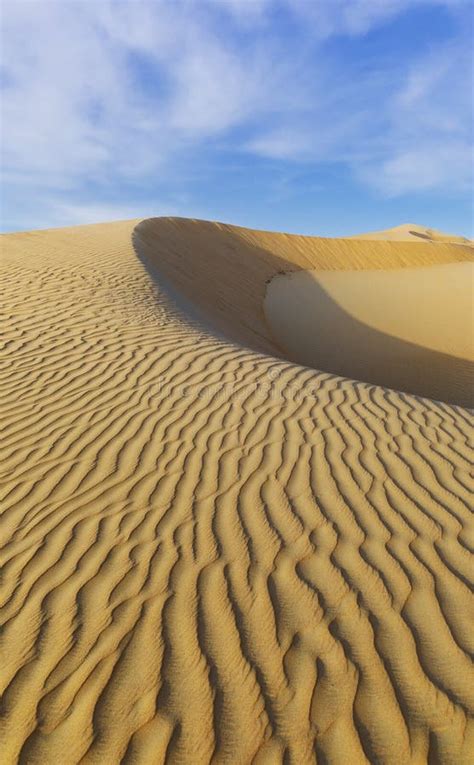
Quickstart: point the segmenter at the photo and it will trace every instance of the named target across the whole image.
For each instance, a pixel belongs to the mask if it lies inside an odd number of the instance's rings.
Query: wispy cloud
[[[92,216],[93,208],[105,213],[124,206],[118,190],[124,185],[167,184],[207,157],[217,158],[222,151],[288,162],[344,163],[360,182],[391,195],[438,188],[444,184],[462,190],[469,181],[468,160],[472,127],[465,98],[470,76],[470,43],[462,36],[433,51],[416,51],[394,64],[388,60],[376,65],[347,60],[330,42],[364,36],[417,6],[441,6],[454,14],[470,13],[462,0],[178,0],[147,1],[79,0],[8,0],[4,4],[2,31],[2,180],[8,205],[24,204],[26,216],[36,194],[58,212],[57,195],[62,193],[64,217],[75,223]]]

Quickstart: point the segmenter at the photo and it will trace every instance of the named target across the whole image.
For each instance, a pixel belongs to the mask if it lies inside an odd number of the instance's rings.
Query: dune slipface
[[[290,358],[316,368],[469,407],[474,407],[474,263],[456,262],[415,268],[331,271],[313,270],[275,276],[267,287],[265,299],[265,314],[274,336]]]
[[[471,763],[474,748],[472,651],[473,647],[471,465],[472,416],[468,409],[311,369],[287,359],[264,317],[265,288],[279,272],[409,268],[470,261],[473,248],[461,243],[333,240],[257,232],[199,220],[151,219],[4,236],[5,342],[2,359],[2,548],[1,719],[2,763],[190,763],[336,763]]]

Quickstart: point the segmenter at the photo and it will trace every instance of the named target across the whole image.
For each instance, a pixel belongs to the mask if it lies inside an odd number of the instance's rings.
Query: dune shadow
[[[410,230],[409,233],[410,234],[421,239],[429,241],[433,241],[431,237],[427,234],[413,230]]]
[[[474,407],[474,364],[466,359],[434,350],[378,330],[355,318],[337,303],[322,285],[311,279],[310,289],[311,299],[317,307],[317,316],[301,309],[301,301],[297,298],[274,302],[270,309],[266,300],[268,321],[280,343],[287,351],[287,357],[304,365],[328,371],[338,375],[466,407]]]
[[[150,275],[185,320],[199,324],[212,334],[256,351],[356,381],[373,384],[465,407],[474,407],[473,363],[393,337],[363,324],[345,311],[321,287],[315,296],[325,314],[324,341],[313,345],[308,353],[308,343],[298,343],[297,335],[288,343],[265,316],[264,304],[267,286],[276,275],[321,267],[321,258],[316,251],[317,243],[305,251],[300,244],[291,251],[291,260],[252,240],[245,229],[205,221],[171,218],[158,218],[141,221],[133,232],[133,244],[136,255]],[[351,243],[359,259],[364,252],[364,242]],[[287,250],[292,236],[282,235],[283,250]],[[291,310],[289,303],[279,309],[284,313]],[[367,269],[374,266],[367,255]]]

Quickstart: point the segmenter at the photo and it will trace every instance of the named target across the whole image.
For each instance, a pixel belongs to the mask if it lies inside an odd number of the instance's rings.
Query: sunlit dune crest
[[[458,243],[459,244],[474,246],[472,240],[461,236],[445,233],[432,228],[425,227],[415,224],[407,223],[389,229],[362,234],[358,234],[350,238],[367,239],[376,239],[400,241],[413,241],[422,240],[432,242]]]

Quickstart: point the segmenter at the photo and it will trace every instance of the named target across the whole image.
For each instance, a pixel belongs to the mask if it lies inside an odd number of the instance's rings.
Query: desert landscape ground
[[[0,762],[45,765],[156,765],[160,763],[253,765],[466,764],[474,760],[473,602],[472,429],[472,243],[412,224],[355,238],[329,239],[264,232],[192,219],[155,218],[2,235],[3,323],[1,434],[1,746]]]

